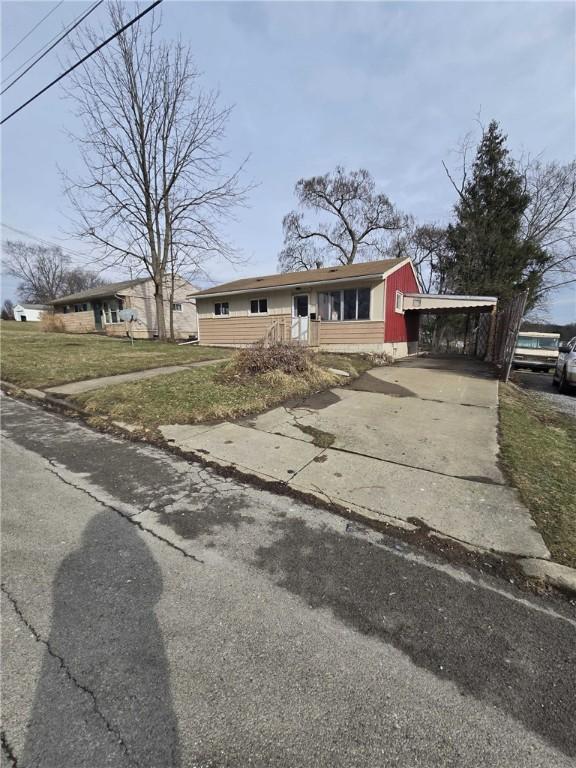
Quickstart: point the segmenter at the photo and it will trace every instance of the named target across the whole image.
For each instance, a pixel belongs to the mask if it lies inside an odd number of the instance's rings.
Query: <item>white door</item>
[[[291,337],[293,341],[308,342],[309,320],[309,297],[305,294],[298,294],[293,295],[292,308],[292,320]]]

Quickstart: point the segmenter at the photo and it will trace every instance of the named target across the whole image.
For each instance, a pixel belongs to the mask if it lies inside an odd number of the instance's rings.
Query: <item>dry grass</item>
[[[37,324],[28,322],[0,321],[0,347],[1,375],[3,380],[22,387],[45,387],[97,377],[148,369],[165,365],[186,364],[199,361],[226,357],[231,353],[227,350],[189,345],[181,347],[149,340],[136,340],[133,347],[128,340],[111,338],[92,334],[75,334],[42,332]]]
[[[223,375],[222,364],[207,367],[122,385],[113,386],[76,396],[73,400],[91,414],[110,417],[115,420],[150,428],[161,424],[192,423],[230,419],[260,412],[291,398],[305,396],[338,384],[338,377],[316,366],[298,375],[292,375],[279,371],[271,371],[233,382]]]
[[[576,568],[576,474],[574,470],[576,453],[576,420],[557,411],[534,394],[524,392],[511,385],[502,385],[500,392],[500,445],[503,466],[512,483],[517,487],[524,503],[528,508],[555,561]]]

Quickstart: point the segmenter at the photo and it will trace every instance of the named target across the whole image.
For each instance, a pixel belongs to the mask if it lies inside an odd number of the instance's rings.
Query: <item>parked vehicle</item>
[[[559,346],[559,353],[553,377],[553,383],[557,384],[561,393],[566,394],[571,390],[576,389],[576,335],[567,344]]]
[[[512,363],[514,368],[528,368],[532,370],[549,371],[554,371],[558,358],[558,348],[561,334],[555,333],[525,332],[519,332]]]

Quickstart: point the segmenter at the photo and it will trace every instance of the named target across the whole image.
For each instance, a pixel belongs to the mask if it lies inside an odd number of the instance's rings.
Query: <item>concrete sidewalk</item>
[[[184,365],[179,365],[165,366],[137,371],[128,373],[90,379],[54,386],[47,388],[43,391],[50,394],[73,395],[80,394],[89,391],[104,388],[108,386],[142,380],[168,374],[176,373],[181,371],[215,364],[223,362],[228,358],[223,358],[219,359],[210,359]]]
[[[436,532],[477,548],[528,557],[549,558],[549,553],[530,516],[513,489],[507,486],[498,466],[497,420],[498,384],[483,368],[463,361],[417,360],[387,368],[373,369],[346,388],[321,393],[292,408],[280,407],[244,422],[213,425],[166,425],[160,428],[164,437],[183,451],[198,453],[218,463],[285,484],[371,517],[402,526],[425,524]]]

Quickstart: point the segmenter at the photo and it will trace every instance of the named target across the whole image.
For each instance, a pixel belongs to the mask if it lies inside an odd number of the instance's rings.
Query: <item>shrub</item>
[[[243,377],[275,371],[290,375],[300,374],[309,370],[312,365],[311,354],[307,348],[294,343],[284,342],[275,342],[270,344],[260,341],[251,346],[238,351],[227,368],[227,374],[234,376]]]
[[[61,317],[58,316],[51,312],[43,312],[39,323],[41,332],[64,332],[64,325]]]

